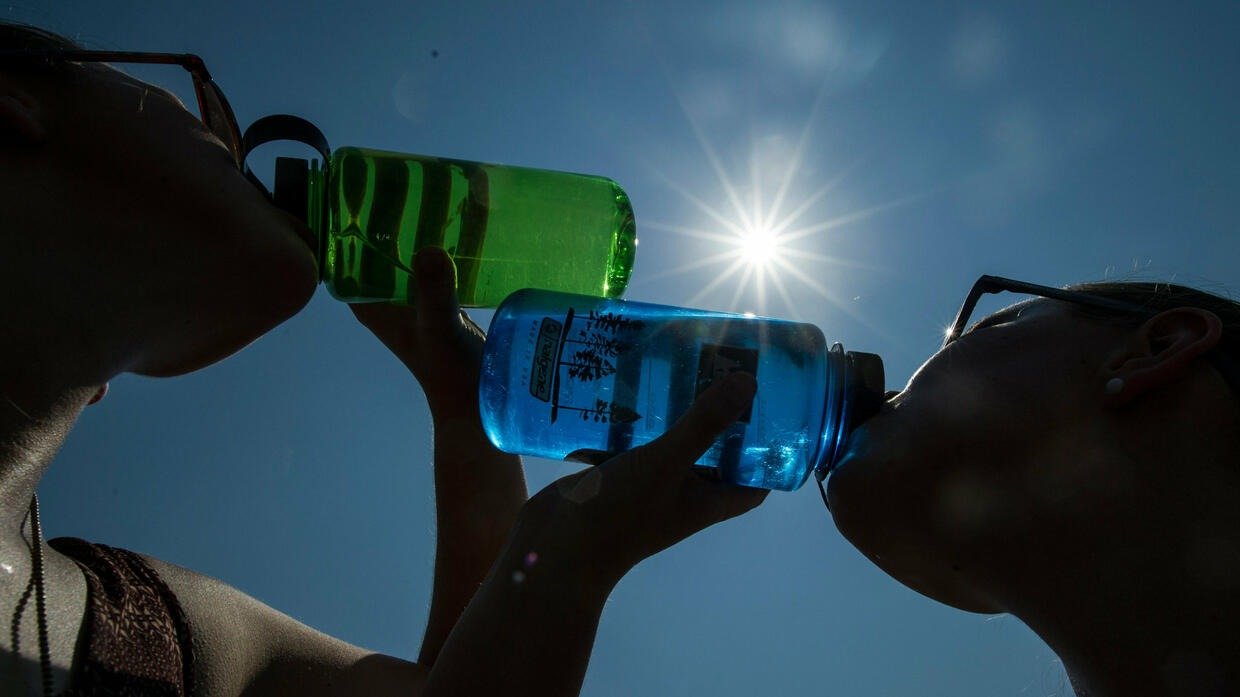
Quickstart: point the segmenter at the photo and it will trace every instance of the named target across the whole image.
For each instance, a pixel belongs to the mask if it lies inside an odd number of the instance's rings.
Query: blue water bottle
[[[529,289],[513,293],[497,308],[487,334],[480,385],[480,406],[484,428],[492,443],[505,452],[559,459],[582,449],[616,454],[648,442],[663,434],[713,381],[735,370],[751,373],[759,384],[752,404],[696,464],[702,472],[739,485],[788,491],[798,489],[813,471],[825,477],[841,454],[844,438],[856,425],[876,412],[883,396],[883,366],[877,354],[844,352],[839,343],[829,347],[821,331],[812,324]]]

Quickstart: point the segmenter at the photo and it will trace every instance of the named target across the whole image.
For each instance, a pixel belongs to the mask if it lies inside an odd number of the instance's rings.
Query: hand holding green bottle
[[[478,420],[477,388],[480,359],[484,336],[482,330],[461,311],[454,290],[454,272],[451,260],[442,249],[430,247],[421,251],[414,260],[419,284],[415,308],[370,303],[350,305],[356,317],[407,367],[423,388],[433,415],[437,420],[462,419]]]

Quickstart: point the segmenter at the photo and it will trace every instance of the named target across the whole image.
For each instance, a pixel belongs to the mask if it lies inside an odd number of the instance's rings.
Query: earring
[[[1124,380],[1120,378],[1113,378],[1108,380],[1105,386],[1105,393],[1109,395],[1117,395],[1124,389]]]

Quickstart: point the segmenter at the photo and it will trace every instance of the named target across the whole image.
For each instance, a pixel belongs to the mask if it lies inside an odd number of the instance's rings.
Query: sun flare
[[[706,220],[697,226],[672,225],[649,221],[645,226],[709,243],[713,251],[666,270],[651,278],[682,276],[687,272],[711,267],[712,278],[689,299],[689,304],[699,304],[722,287],[732,289],[728,310],[755,310],[762,314],[788,314],[795,318],[801,315],[790,288],[802,286],[849,314],[853,313],[821,282],[823,265],[861,267],[866,265],[820,253],[806,246],[820,242],[824,234],[863,219],[886,207],[882,206],[825,219],[808,220],[812,211],[842,179],[836,176],[805,197],[795,196],[791,191],[798,176],[805,145],[804,138],[782,172],[777,175],[777,186],[765,186],[759,172],[751,172],[752,189],[743,193],[729,179],[713,150],[699,137],[727,199],[722,205],[712,205],[671,178],[660,175],[664,183],[690,203]],[[772,294],[779,298],[776,308],[769,301]]]
[[[766,268],[779,262],[780,248],[780,240],[778,235],[768,227],[762,226],[746,229],[735,241],[742,258],[750,265],[754,267]]]
[[[813,129],[828,93],[824,87],[811,109],[799,138],[775,137],[749,143],[748,167],[726,166],[678,94],[682,112],[724,196],[714,203],[684,186],[685,178],[674,178],[652,166],[652,173],[700,213],[698,221],[688,224],[647,222],[642,225],[709,244],[708,250],[645,279],[685,277],[688,272],[702,270],[711,276],[687,302],[697,306],[722,289],[732,290],[726,309],[737,311],[755,310],[761,314],[785,314],[798,319],[803,316],[791,290],[808,289],[832,306],[868,326],[872,326],[845,298],[857,298],[854,293],[836,293],[822,281],[831,277],[828,269],[846,267],[882,272],[879,267],[820,252],[823,241],[839,229],[858,224],[876,214],[916,201],[924,195],[909,196],[876,205],[826,216],[821,210],[850,170],[848,166],[810,189],[802,189],[815,167],[805,165]],[[777,303],[769,303],[771,294],[777,296]],[[743,176],[733,179],[739,168]]]

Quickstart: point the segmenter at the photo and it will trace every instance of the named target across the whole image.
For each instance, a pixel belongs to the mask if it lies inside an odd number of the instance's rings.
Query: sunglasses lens
[[[239,165],[242,161],[241,138],[234,115],[227,101],[213,83],[208,82],[203,85],[202,118],[209,129],[227,145]]]

